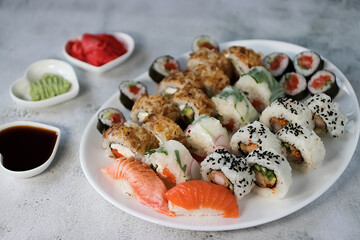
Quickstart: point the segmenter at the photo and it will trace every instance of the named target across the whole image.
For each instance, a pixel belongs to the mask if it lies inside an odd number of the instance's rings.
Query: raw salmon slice
[[[200,209],[204,209],[204,215],[206,215],[206,211],[210,209],[219,210],[217,211],[223,212],[223,218],[237,218],[239,215],[238,205],[235,197],[230,190],[222,186],[218,185],[212,183],[199,180],[192,180],[180,184],[167,191],[165,195],[166,199],[171,202],[171,206],[175,207],[180,207],[190,211]]]
[[[164,196],[167,190],[166,186],[151,168],[147,165],[133,158],[127,158],[123,157],[115,160],[103,169],[103,171],[114,179],[122,179],[126,180],[137,196],[137,199],[143,204],[147,206],[160,213],[170,216],[175,216],[175,214],[169,210],[167,201]]]

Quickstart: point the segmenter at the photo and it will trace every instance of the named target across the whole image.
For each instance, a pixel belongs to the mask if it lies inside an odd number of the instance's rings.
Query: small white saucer
[[[83,69],[94,72],[101,73],[109,70],[113,68],[126,60],[133,52],[135,45],[133,38],[129,35],[125,33],[120,32],[117,32],[113,33],[109,33],[124,44],[127,50],[127,52],[126,53],[111,61],[101,66],[95,66],[85,62],[77,59],[69,55],[66,50],[66,44],[63,49],[63,53],[66,59],[73,64]],[[69,40],[80,40],[82,36],[78,36],[76,37]]]
[[[77,96],[79,92],[79,85],[76,74],[74,70],[71,65],[63,61],[54,59],[46,59],[34,63],[29,66],[26,71],[25,76],[17,80],[13,84],[10,89],[10,94],[13,100],[18,104],[24,107],[34,109],[43,108],[51,106],[68,100],[73,98]],[[68,92],[48,99],[37,101],[31,101],[29,93],[30,91],[30,83],[35,81],[41,78],[44,73],[50,73],[60,75],[73,84]]]
[[[19,178],[29,178],[39,174],[45,170],[51,163],[52,162],[57,151],[60,140],[60,134],[61,136],[60,130],[59,128],[44,124],[35,122],[27,121],[17,121],[15,122],[7,123],[3,125],[0,126],[0,131],[1,131],[8,128],[18,126],[30,126],[49,130],[53,131],[57,133],[57,138],[54,147],[50,156],[48,160],[46,161],[41,165],[35,168],[29,170],[23,171],[13,171],[8,169],[3,166],[3,158],[1,154],[0,155],[0,169],[4,172],[14,177]]]

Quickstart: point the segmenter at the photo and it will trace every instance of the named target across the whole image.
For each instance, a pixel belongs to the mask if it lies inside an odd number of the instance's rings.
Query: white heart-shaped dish
[[[124,44],[127,50],[127,52],[126,53],[111,61],[101,66],[95,66],[80,60],[71,56],[66,50],[66,44],[63,49],[63,54],[68,61],[80,68],[90,71],[100,73],[107,71],[113,68],[123,62],[133,53],[135,45],[133,38],[129,35],[125,33],[120,32],[111,33],[114,37]],[[81,35],[76,37],[69,40],[69,41],[80,40],[82,36]]]
[[[10,94],[13,100],[18,104],[24,107],[34,109],[43,108],[51,106],[71,99],[77,96],[79,92],[79,85],[76,74],[74,70],[71,65],[63,61],[54,59],[46,59],[34,63],[29,66],[26,71],[25,76],[15,81],[13,85],[10,88]],[[69,91],[63,94],[50,98],[44,100],[36,101],[31,101],[29,93],[30,91],[30,83],[35,81],[41,78],[44,73],[50,73],[59,75],[63,77],[71,83],[72,85]]]
[[[57,151],[60,140],[60,134],[61,136],[60,130],[59,128],[44,124],[35,122],[27,121],[17,121],[15,122],[7,123],[3,125],[0,126],[0,132],[4,130],[9,129],[13,127],[30,127],[39,128],[39,130],[43,130],[42,129],[53,132],[56,134],[56,139],[53,148],[49,150],[51,150],[51,154],[47,160],[40,165],[31,169],[22,171],[17,171],[9,169],[4,166],[3,157],[0,153],[0,169],[4,172],[14,177],[19,178],[27,178],[32,177],[41,173],[42,172],[50,165],[54,158]]]

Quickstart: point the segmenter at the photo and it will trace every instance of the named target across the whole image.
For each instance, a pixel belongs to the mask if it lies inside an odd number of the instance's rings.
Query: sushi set
[[[193,51],[176,58],[167,55],[155,59],[149,70],[133,81],[125,81],[120,84],[119,91],[110,98],[90,121],[84,133],[80,146],[80,160],[85,175],[95,190],[115,206],[133,215],[158,224],[182,229],[214,231],[246,228],[269,222],[290,214],[310,203],[327,190],[345,170],[355,150],[359,134],[358,113],[352,110],[358,108],[357,99],[348,80],[335,66],[317,53],[290,43],[265,40],[249,40],[228,42],[219,45],[213,40],[200,37],[193,42]]]

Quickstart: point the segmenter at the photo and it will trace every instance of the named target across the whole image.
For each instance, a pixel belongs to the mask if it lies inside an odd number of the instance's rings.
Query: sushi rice
[[[255,121],[239,129],[232,137],[230,143],[232,153],[238,156],[245,155],[245,156],[250,152],[255,149],[262,146],[265,150],[271,148],[277,152],[283,154],[284,151],[281,145],[281,141],[263,124],[258,121]],[[245,148],[249,152],[244,152]]]
[[[184,145],[177,141],[173,140],[169,140],[164,143],[160,148],[153,149],[144,154],[142,161],[153,168],[157,173],[168,185],[173,186],[186,181],[191,180],[196,180],[201,178],[199,171],[200,171],[200,167],[198,163],[192,157],[189,151]]]
[[[201,163],[201,174],[203,180],[227,187],[228,188],[233,191],[235,196],[239,200],[248,194],[254,186],[255,176],[253,172],[250,167],[244,159],[236,156],[223,149],[219,149],[212,153],[207,156]]]
[[[310,130],[296,123],[285,126],[283,129],[282,129],[276,134],[279,139],[284,143],[294,146],[300,153],[303,160],[301,163],[297,164],[290,160],[289,152],[288,150],[286,154],[287,158],[293,169],[298,170],[302,172],[306,172],[310,170],[316,169],[321,163],[324,160],[326,151],[323,143],[320,137],[312,130]]]
[[[275,187],[269,188],[270,187],[264,188],[260,187],[256,185],[253,189],[255,193],[263,197],[271,199],[281,199],[285,197],[292,183],[292,170],[288,162],[284,156],[278,153],[271,149],[264,150],[266,149],[258,148],[260,149],[255,150],[251,153],[245,158],[247,162],[250,166],[254,166],[256,164],[269,170],[273,171],[276,177]]]
[[[201,115],[197,120],[187,127],[185,131],[186,136],[190,151],[199,158],[203,158],[217,149],[230,149],[230,140],[227,132],[218,119],[205,115]]]

